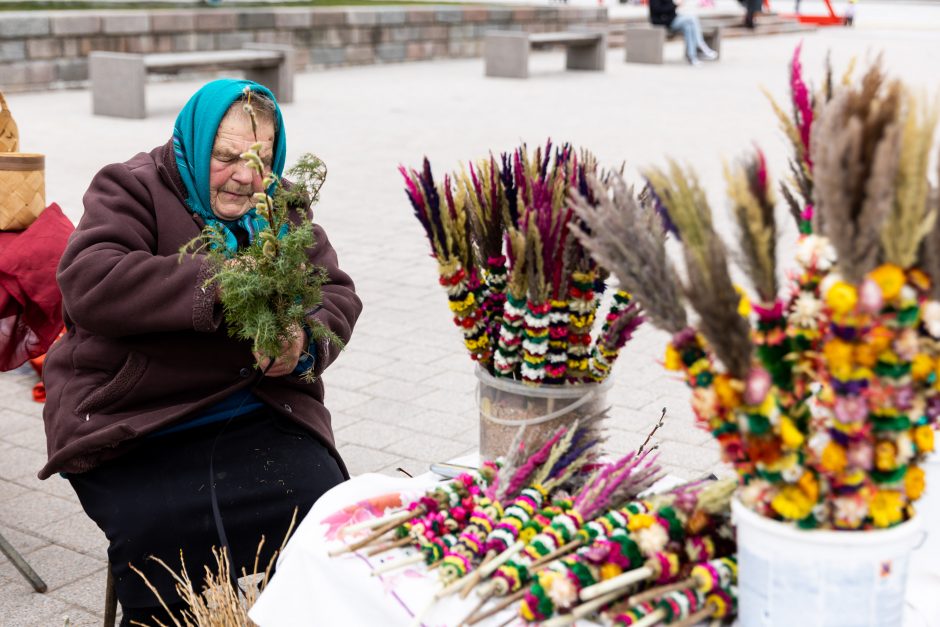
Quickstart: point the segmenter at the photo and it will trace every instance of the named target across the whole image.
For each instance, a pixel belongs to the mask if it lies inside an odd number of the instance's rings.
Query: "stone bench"
[[[240,50],[140,54],[93,51],[89,53],[89,74],[91,85],[93,114],[137,119],[146,117],[145,88],[147,74],[175,74],[185,70],[243,70],[246,78],[268,87],[282,104],[293,101],[293,49],[289,46],[270,44],[247,44]]]
[[[566,50],[566,69],[571,70],[584,70],[603,71],[605,66],[607,41],[606,32],[585,30],[547,33],[529,33],[517,31],[490,31],[485,33],[485,75],[495,77],[528,78],[529,54],[531,49],[564,46]]]
[[[663,26],[645,25],[646,26],[627,27],[625,31],[625,61],[631,63],[663,64],[663,55],[664,45],[667,40],[682,39],[682,33],[678,31],[674,32]],[[720,54],[721,29],[716,26],[702,26],[703,37],[708,45],[716,52]]]

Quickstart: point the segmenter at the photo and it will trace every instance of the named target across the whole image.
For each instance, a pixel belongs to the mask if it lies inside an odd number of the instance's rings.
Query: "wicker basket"
[[[0,152],[18,152],[18,140],[19,138],[17,126],[8,107],[1,91],[0,94]]]
[[[45,207],[44,155],[25,153],[0,153],[0,231],[12,231],[25,229],[38,217]]]

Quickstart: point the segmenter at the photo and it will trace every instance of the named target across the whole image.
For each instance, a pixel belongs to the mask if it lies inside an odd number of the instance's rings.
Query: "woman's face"
[[[250,117],[241,108],[240,102],[235,104],[228,112],[219,125],[211,157],[209,180],[209,195],[211,209],[218,218],[230,221],[241,217],[253,206],[252,194],[262,191],[262,177],[248,167],[240,155],[246,151],[257,141],[262,145],[260,156],[265,166],[265,173],[270,172],[275,134],[273,122],[257,117],[257,140],[252,132]]]

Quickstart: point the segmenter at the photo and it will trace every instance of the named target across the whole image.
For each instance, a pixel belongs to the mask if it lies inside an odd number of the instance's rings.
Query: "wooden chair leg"
[[[116,622],[117,602],[117,598],[115,590],[115,586],[114,577],[109,562],[107,570],[106,592],[105,597],[104,622],[104,627],[115,627]]]

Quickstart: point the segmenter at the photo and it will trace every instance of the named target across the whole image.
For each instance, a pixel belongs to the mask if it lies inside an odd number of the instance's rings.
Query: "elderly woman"
[[[39,477],[64,473],[87,512],[109,539],[109,556],[125,625],[134,620],[151,623],[151,615],[168,622],[155,597],[130,565],[142,570],[175,612],[181,603],[168,574],[147,556],[153,555],[179,568],[181,551],[191,577],[200,582],[204,565],[213,565],[211,547],[229,545],[234,572],[251,571],[260,539],[267,538],[260,562],[264,566],[285,535],[296,507],[302,517],[321,494],[349,476],[335,447],[320,374],[337,357],[337,348],[325,342],[308,345],[307,334],[298,330],[275,360],[253,353],[248,343],[229,337],[216,289],[205,284],[212,272],[204,255],[180,257],[179,250],[208,224],[221,228],[230,251],[250,243],[262,220],[255,212],[252,194],[261,191],[261,178],[238,157],[258,140],[265,166],[280,176],[285,163],[285,130],[279,106],[267,88],[249,81],[218,80],[199,89],[178,116],[171,141],[98,172],[84,198],[85,212],[60,263],[58,277],[64,301],[66,334],[47,354],[44,377],[48,393],[44,416],[50,458]],[[329,278],[322,290],[323,303],[308,315],[348,342],[362,306],[349,277],[339,269],[335,251],[318,225],[309,262],[325,269]],[[242,102],[247,85],[257,120],[256,132]],[[302,376],[312,368],[317,380],[309,384]]]

